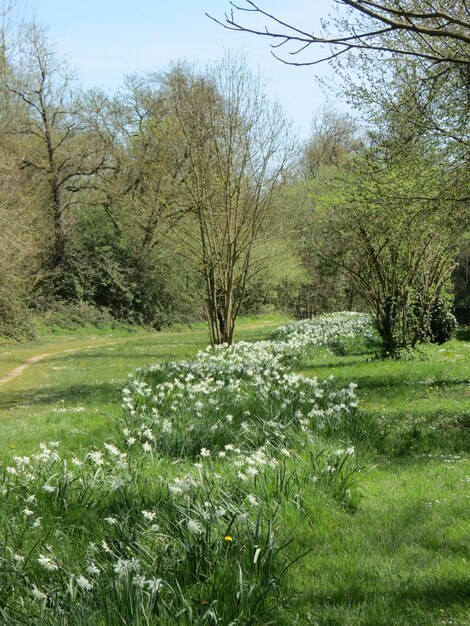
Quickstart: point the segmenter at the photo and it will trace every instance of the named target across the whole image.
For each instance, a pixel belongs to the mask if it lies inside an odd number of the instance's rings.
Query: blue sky
[[[28,0],[38,22],[48,25],[51,39],[56,42],[59,51],[68,57],[86,87],[98,86],[112,92],[119,86],[125,74],[165,70],[171,62],[181,59],[196,60],[203,65],[208,61],[220,59],[226,50],[243,50],[252,68],[259,69],[268,82],[266,91],[271,98],[279,100],[302,137],[308,136],[313,113],[322,107],[328,99],[317,85],[315,75],[328,75],[330,71],[327,66],[302,67],[288,67],[275,60],[270,54],[268,41],[262,38],[224,30],[206,17],[205,11],[221,19],[230,8],[229,0],[84,0]],[[260,0],[260,6],[308,30],[318,29],[320,17],[326,16],[333,0]]]

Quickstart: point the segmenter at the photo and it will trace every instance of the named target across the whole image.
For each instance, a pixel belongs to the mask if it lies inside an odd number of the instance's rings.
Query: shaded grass
[[[412,454],[421,452],[444,451],[452,452],[470,451],[470,343],[454,339],[443,346],[428,345],[421,348],[416,360],[398,361],[377,359],[373,347],[366,351],[363,347],[343,356],[337,356],[324,349],[314,349],[302,364],[302,373],[323,378],[333,375],[339,388],[351,381],[357,382],[361,409],[365,417],[370,449],[382,454]]]
[[[307,537],[316,555],[305,560],[290,581],[298,594],[297,611],[299,623],[323,626],[367,626],[455,624],[462,626],[470,624],[469,548],[470,524],[470,388],[470,344],[459,338],[442,346],[425,346],[416,360],[404,361],[380,360],[375,357],[375,349],[359,345],[340,356],[323,349],[312,350],[300,369],[305,373],[322,378],[333,374],[339,388],[353,379],[358,385],[361,410],[357,444],[362,455],[377,466],[361,487],[362,497],[353,515],[325,503],[315,502],[308,525],[296,537]]]

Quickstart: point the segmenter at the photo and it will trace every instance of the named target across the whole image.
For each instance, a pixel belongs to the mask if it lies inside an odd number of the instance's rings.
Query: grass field
[[[79,334],[44,337],[28,344],[11,345],[0,349],[0,379],[32,357],[48,354],[44,359],[27,367],[21,375],[0,386],[0,418],[2,426],[2,437],[0,445],[0,458],[13,451],[17,454],[29,454],[41,441],[58,440],[65,448],[75,452],[103,442],[108,438],[114,422],[121,414],[121,391],[128,378],[138,368],[156,362],[191,358],[196,352],[206,347],[208,340],[207,325],[199,323],[178,332],[153,333],[82,329]],[[247,340],[264,338],[287,318],[274,314],[258,319],[244,319],[239,324],[237,338]]]
[[[339,494],[339,485],[324,472],[316,484],[306,469],[310,452],[303,443],[285,465],[285,474],[279,471],[264,486],[259,476],[255,496],[264,492],[269,500],[262,515],[273,509],[273,530],[284,540],[290,542],[284,551],[289,559],[307,553],[287,571],[280,588],[274,590],[280,602],[251,620],[243,617],[232,624],[308,624],[321,626],[470,625],[470,346],[468,333],[462,332],[460,337],[442,346],[424,346],[420,358],[407,361],[384,361],[375,358],[376,348],[363,341],[349,341],[331,349],[315,347],[295,366],[299,372],[322,379],[334,375],[333,387],[339,389],[354,381],[361,404],[354,429],[319,435],[310,443],[314,452],[355,445],[357,462],[350,475],[359,482]],[[5,460],[12,454],[29,454],[42,441],[57,440],[64,452],[78,454],[115,437],[116,423],[122,415],[121,389],[136,368],[150,363],[190,358],[206,344],[207,334],[203,325],[175,333],[60,337],[42,339],[33,344],[8,347],[1,356],[0,378],[34,355],[50,355],[26,368],[19,376],[0,385],[1,453]],[[213,606],[214,617],[200,612],[186,612],[179,618],[146,622],[142,617],[95,619],[95,624],[230,624],[215,613],[222,600],[200,582],[199,604]],[[237,339],[259,340],[285,320],[275,316],[241,322]],[[159,471],[192,466],[190,457],[159,466]],[[227,605],[243,600],[228,593],[229,582],[224,589]],[[47,622],[45,607],[38,624],[69,623],[65,621]],[[223,473],[223,465],[216,461],[211,471]],[[157,487],[147,485],[143,500]],[[255,571],[260,589],[263,572]],[[167,506],[160,498],[157,511]],[[128,504],[128,518],[132,518],[132,504]],[[292,491],[290,485],[297,481],[299,486]],[[88,617],[74,623],[87,624]]]

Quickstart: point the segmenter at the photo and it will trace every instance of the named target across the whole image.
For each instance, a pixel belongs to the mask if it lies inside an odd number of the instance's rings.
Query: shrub
[[[86,302],[78,302],[72,303],[58,302],[45,312],[38,318],[39,325],[46,331],[54,332],[61,329],[72,330],[83,327],[90,326],[94,326],[99,328],[112,327],[116,325],[116,321],[106,309],[96,307]]]
[[[441,344],[451,339],[455,332],[458,326],[456,318],[451,312],[448,303],[443,298],[438,297],[432,305],[430,317],[430,322],[431,342]]]
[[[17,340],[34,338],[35,334],[35,330],[30,313],[24,305],[20,298],[5,289],[0,288],[0,337]]]

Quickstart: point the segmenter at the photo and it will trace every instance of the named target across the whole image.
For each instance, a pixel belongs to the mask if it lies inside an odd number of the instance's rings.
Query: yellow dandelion
[[[224,540],[228,542],[232,542],[233,540],[232,536],[228,535],[227,534],[224,538]]]

